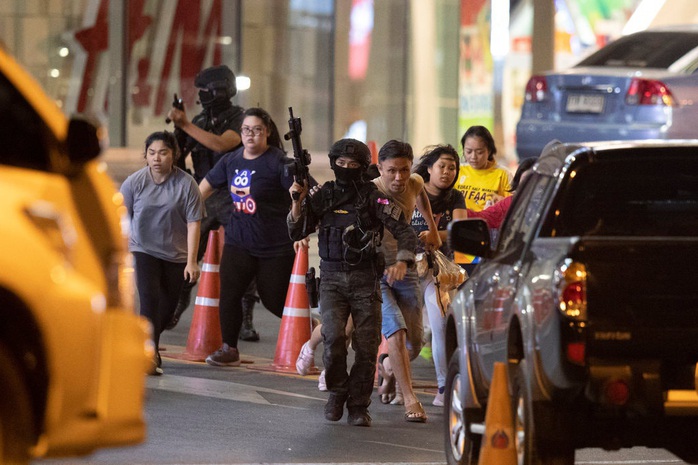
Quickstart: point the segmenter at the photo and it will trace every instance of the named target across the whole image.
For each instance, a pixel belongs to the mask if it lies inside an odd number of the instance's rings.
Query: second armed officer
[[[341,139],[332,145],[329,155],[330,165],[335,174],[335,179],[311,190],[309,197],[307,187],[296,183],[289,189],[292,196],[294,192],[300,193],[298,200],[294,200],[287,220],[291,239],[300,240],[317,229],[321,272],[319,305],[321,313],[324,346],[323,361],[326,372],[326,381],[330,396],[325,408],[325,419],[337,422],[342,417],[345,403],[348,411],[348,423],[357,426],[370,426],[371,420],[368,409],[373,388],[377,354],[381,336],[381,295],[379,281],[384,272],[398,280],[403,278],[407,267],[413,266],[417,237],[409,223],[401,218],[403,210],[379,192],[366,174],[370,161],[370,151],[364,143],[354,139]],[[384,260],[377,250],[385,226],[398,241],[398,264],[385,269]],[[354,323],[352,346],[355,352],[355,363],[347,374],[347,349],[345,329],[350,314]]]

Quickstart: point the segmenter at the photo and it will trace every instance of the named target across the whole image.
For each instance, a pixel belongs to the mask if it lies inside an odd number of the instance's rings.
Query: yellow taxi
[[[146,372],[151,368],[154,355],[148,322],[134,313],[125,239],[119,221],[125,212],[121,198],[97,157],[100,151],[99,129],[85,120],[67,119],[33,79],[12,58],[0,50],[0,463],[25,463],[35,457],[75,455],[88,453],[99,447],[133,444],[145,440],[143,412]]]

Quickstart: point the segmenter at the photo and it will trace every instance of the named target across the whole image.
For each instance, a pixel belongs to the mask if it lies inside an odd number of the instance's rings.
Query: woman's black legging
[[[256,278],[257,288],[261,302],[267,309],[280,318],[283,314],[286,296],[295,257],[293,252],[287,255],[274,257],[253,257],[245,249],[226,244],[223,249],[220,268],[220,281],[221,287],[219,307],[221,328],[223,342],[232,347],[236,347],[242,323],[242,309],[241,300],[251,281]]]
[[[142,252],[133,252],[135,264],[136,282],[140,304],[140,314],[150,320],[153,327],[153,339],[156,349],[159,348],[159,338],[166,325],[170,322],[176,308],[181,289],[184,283],[183,274],[187,263],[176,263],[163,260]]]

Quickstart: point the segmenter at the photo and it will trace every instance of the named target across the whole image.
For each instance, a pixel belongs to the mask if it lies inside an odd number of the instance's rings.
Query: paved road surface
[[[403,407],[380,404],[376,396],[370,410],[374,420],[371,428],[352,427],[341,421],[334,423],[324,420],[323,407],[328,395],[317,390],[317,377],[272,373],[251,368],[270,365],[274,357],[279,320],[257,304],[254,322],[262,337],[261,343],[240,342],[243,359],[253,362],[238,368],[218,368],[166,358],[163,362],[165,376],[148,378],[146,413],[148,424],[148,438],[145,444],[133,447],[104,450],[82,459],[43,460],[36,464],[208,464],[297,463],[318,464],[347,463],[372,464],[429,464],[444,463],[442,428],[444,419],[441,409],[431,405],[435,386],[432,365],[422,358],[416,360],[413,369],[418,394],[429,415],[428,424],[413,424],[403,421]],[[591,449],[578,452],[577,463],[590,465],[615,464],[646,464],[657,465],[682,463],[665,451],[638,448],[614,453]],[[188,310],[179,327],[163,336],[164,353],[181,351],[185,347],[192,310]],[[319,353],[315,362],[321,363]]]

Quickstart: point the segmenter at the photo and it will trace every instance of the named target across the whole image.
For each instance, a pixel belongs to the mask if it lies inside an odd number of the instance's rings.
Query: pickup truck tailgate
[[[666,357],[685,363],[695,363],[698,359],[698,238],[602,238],[580,239],[572,258],[585,264],[587,270],[588,356],[661,359]]]

